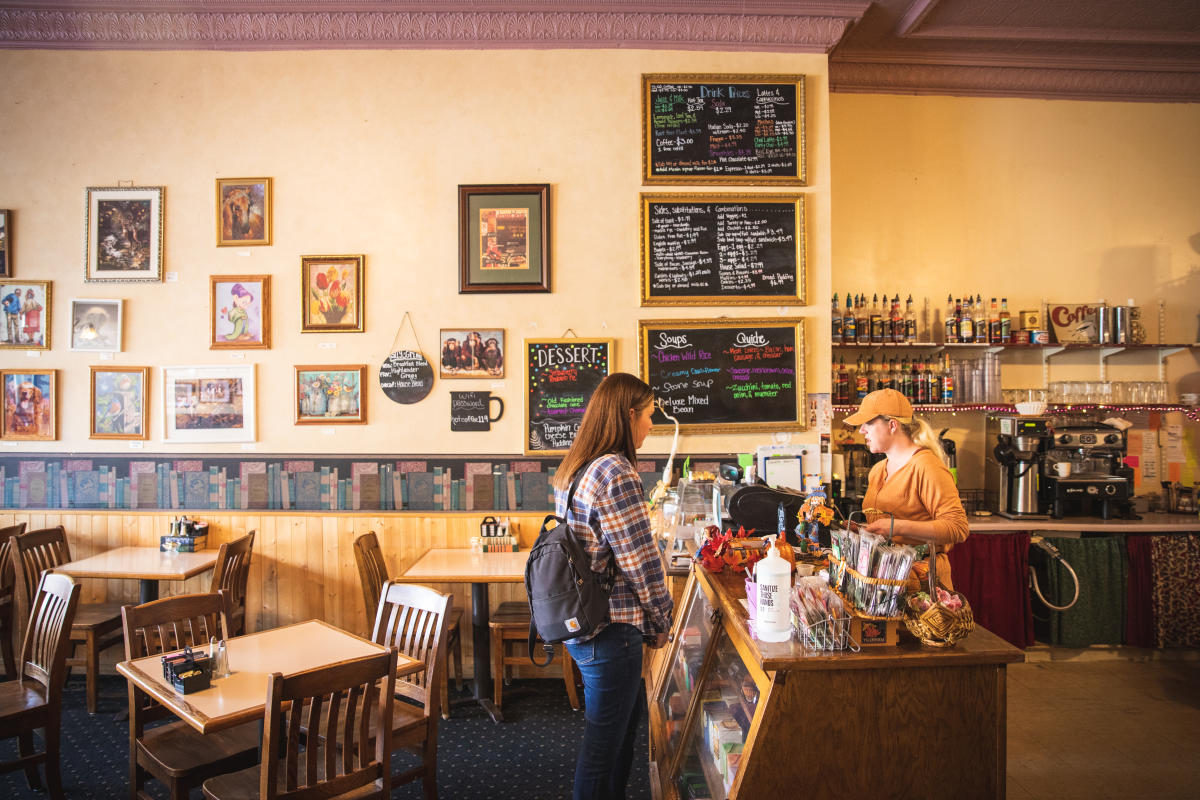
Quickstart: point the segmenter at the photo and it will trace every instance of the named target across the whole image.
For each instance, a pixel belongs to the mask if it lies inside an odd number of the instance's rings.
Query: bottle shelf
[[[1061,404],[1048,404],[1045,414],[1086,412],[1095,411],[1134,411],[1181,412],[1192,421],[1200,421],[1200,407],[1180,404],[1112,404],[1065,403]],[[914,411],[920,413],[998,412],[1015,412],[1015,405],[1000,403],[968,403],[947,405],[937,404],[913,404]],[[858,409],[857,404],[852,405],[836,404],[831,407],[835,415],[852,413]]]
[[[946,351],[981,351],[989,349],[1008,351],[1100,351],[1118,351],[1129,350],[1140,351],[1161,350],[1180,351],[1192,348],[1200,348],[1200,343],[1184,344],[1132,344],[1090,343],[1014,344],[972,343],[950,343],[928,342],[897,343],[886,342],[882,343],[832,343],[833,350],[861,350],[868,349]]]

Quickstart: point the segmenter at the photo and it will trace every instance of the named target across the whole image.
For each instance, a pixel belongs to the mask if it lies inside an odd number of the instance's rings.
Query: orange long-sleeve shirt
[[[884,459],[873,466],[868,477],[868,486],[864,499],[863,508],[883,512],[890,512],[898,519],[933,522],[939,554],[938,565],[939,582],[952,589],[949,562],[944,554],[955,544],[964,541],[969,533],[968,521],[952,476],[948,469],[932,451],[922,448],[903,466],[892,475],[888,474],[888,461]],[[921,544],[923,541],[897,536],[894,540],[906,544]],[[872,521],[880,515],[868,513],[868,520]]]

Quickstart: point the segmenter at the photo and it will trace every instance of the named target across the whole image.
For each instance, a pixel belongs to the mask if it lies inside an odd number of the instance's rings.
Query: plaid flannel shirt
[[[629,460],[619,454],[607,454],[588,464],[577,488],[571,510],[566,510],[567,491],[556,490],[556,514],[564,518],[587,552],[594,572],[604,574],[615,559],[615,582],[609,600],[610,622],[631,624],[647,634],[669,631],[674,604],[666,585],[662,559],[651,531],[642,482]]]

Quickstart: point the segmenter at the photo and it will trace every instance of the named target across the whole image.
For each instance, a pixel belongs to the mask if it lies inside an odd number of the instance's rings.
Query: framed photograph
[[[440,329],[440,349],[439,378],[503,378],[505,374],[505,359],[506,349],[504,329]]]
[[[301,308],[302,332],[362,332],[364,328],[364,255],[330,255],[326,256],[303,256],[301,267]]]
[[[216,180],[217,247],[272,245],[272,178],[229,178]]]
[[[89,187],[86,191],[86,256],[85,281],[122,283],[157,282],[163,280],[164,187]]]
[[[119,352],[122,348],[122,321],[123,299],[87,299],[73,298],[71,302],[71,316],[72,324],[70,349],[74,351]]]
[[[460,293],[550,292],[550,231],[549,184],[508,185],[459,185],[460,271]]]
[[[254,442],[256,433],[256,410],[255,365],[233,366],[166,367],[163,370],[164,442]]]
[[[105,439],[145,440],[149,438],[148,418],[146,413],[150,378],[150,367],[102,367],[92,366],[90,386],[90,439]]]
[[[51,312],[51,281],[0,281],[0,309],[3,313],[4,321],[3,334],[0,338],[0,349],[50,350]]]
[[[3,418],[0,422],[0,440],[27,440],[52,441],[57,439],[57,392],[56,388],[57,370],[50,369],[0,370],[0,385],[3,391]]]
[[[364,390],[367,379],[367,365],[306,365],[295,367],[296,393],[295,424],[357,424],[366,422],[366,394]]]
[[[210,276],[210,349],[270,349],[270,291],[271,275],[234,275],[230,276]]]
[[[12,266],[12,250],[11,246],[12,232],[12,215],[10,210],[0,209],[0,279],[8,278],[13,275]]]

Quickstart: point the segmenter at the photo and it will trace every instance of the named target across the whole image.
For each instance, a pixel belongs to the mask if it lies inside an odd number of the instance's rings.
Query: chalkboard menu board
[[[422,353],[409,350],[400,350],[390,354],[380,367],[379,377],[380,385],[386,396],[397,403],[406,404],[416,403],[428,395],[433,385],[433,369]]]
[[[804,401],[803,319],[795,318],[720,320],[656,320],[640,322],[640,365],[643,379],[653,388],[657,402],[678,420],[682,430],[702,433],[795,430],[805,430]],[[656,425],[672,424],[657,408],[653,420]]]
[[[716,183],[805,185],[806,181],[805,136],[805,75],[685,75],[643,74],[643,179],[645,183]]]
[[[805,280],[804,199],[802,195],[670,194],[641,194],[642,305],[761,304],[805,304]]]
[[[572,443],[591,395],[610,370],[615,348],[613,339],[589,340],[577,338],[531,340],[525,340],[526,374],[526,454],[565,453]]]

